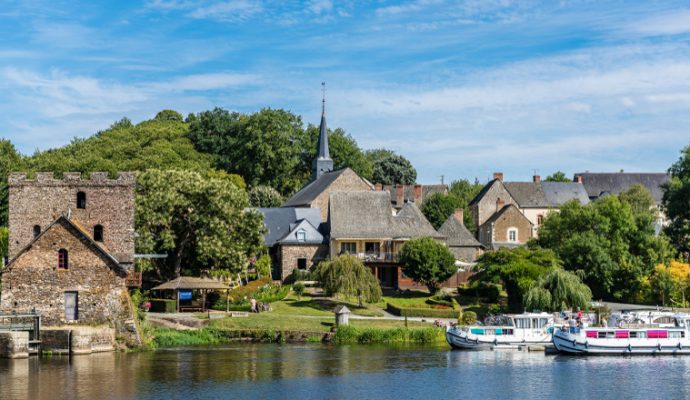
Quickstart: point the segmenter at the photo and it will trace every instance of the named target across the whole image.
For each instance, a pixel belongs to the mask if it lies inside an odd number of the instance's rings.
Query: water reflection
[[[270,345],[239,344],[235,346],[160,351],[153,353],[108,353],[83,356],[0,361],[0,399],[118,399],[141,398],[145,399],[246,398],[298,398],[302,399],[351,398],[400,399],[405,398],[572,398],[689,398],[690,357],[574,358],[522,352],[470,352],[450,351],[445,348],[429,348],[374,346]]]

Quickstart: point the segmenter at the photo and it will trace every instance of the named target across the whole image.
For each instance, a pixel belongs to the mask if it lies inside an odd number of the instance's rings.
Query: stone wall
[[[107,326],[95,327],[78,326],[80,327],[60,327],[41,330],[41,352],[45,353],[62,354],[89,354],[99,352],[113,351],[115,347],[115,330]]]
[[[527,218],[515,207],[511,207],[498,218],[492,225],[492,242],[508,242],[508,229],[513,227],[518,229],[517,242],[520,243],[526,243],[532,236],[532,226]]]
[[[326,259],[328,255],[328,245],[283,245],[280,246],[278,263],[280,271],[280,280],[283,281],[290,276],[294,270],[298,268],[298,258],[307,258],[307,269],[310,269],[314,265],[321,261]]]
[[[39,173],[35,179],[26,179],[26,174],[14,173],[9,176],[9,255],[11,259],[34,238],[33,226],[38,225],[43,231],[60,216],[71,212],[71,219],[78,222],[85,231],[92,235],[94,226],[99,225],[103,226],[103,243],[118,260],[132,262],[134,253],[134,196],[135,178],[132,173],[120,173],[118,179],[107,179],[106,173],[92,173],[90,179],[81,179],[80,173],[65,173],[62,179],[54,179],[52,173]],[[86,209],[77,209],[77,195],[80,191],[86,193]]]
[[[480,226],[486,222],[493,214],[497,212],[497,202],[499,198],[503,205],[513,204],[517,207],[518,205],[500,181],[494,181],[491,187],[484,195],[478,203],[474,204],[471,208],[472,213],[476,226]]]
[[[17,309],[24,310],[35,308],[42,316],[42,325],[85,324],[96,324],[107,323],[116,326],[123,325],[125,319],[131,318],[131,311],[128,306],[124,274],[117,270],[113,262],[92,248],[90,242],[68,227],[68,223],[58,223],[45,233],[26,251],[22,253],[8,266],[3,275],[0,302],[0,309],[7,310]],[[76,291],[78,295],[78,321],[69,321],[65,320],[65,295],[66,291]],[[57,270],[57,255],[59,248],[68,250],[69,268],[65,270]]]
[[[20,331],[16,332],[10,331],[0,331],[0,358],[8,358],[12,359],[21,358],[28,358],[29,354],[29,332],[25,331]]]
[[[341,173],[310,205],[311,208],[320,208],[322,222],[327,222],[328,216],[330,193],[337,192],[367,191],[374,189],[368,184],[352,170],[348,168]]]
[[[462,260],[468,262],[474,262],[482,253],[481,248],[477,247],[468,247],[452,246],[448,246],[449,249],[453,254],[457,260]]]

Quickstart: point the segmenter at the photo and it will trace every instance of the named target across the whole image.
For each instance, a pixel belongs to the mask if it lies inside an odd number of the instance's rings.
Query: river
[[[298,345],[238,344],[229,346],[162,350],[144,353],[107,353],[69,357],[35,357],[23,360],[0,360],[0,399],[7,399],[257,399],[458,399],[462,398],[481,399],[529,398],[534,399],[588,399],[611,398],[629,399],[690,398],[690,357],[571,357],[522,352],[473,352],[451,351],[444,347],[336,346],[314,344]]]

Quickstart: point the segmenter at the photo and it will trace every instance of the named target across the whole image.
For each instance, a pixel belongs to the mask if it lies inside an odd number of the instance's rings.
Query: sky
[[[0,0],[0,136],[11,140],[23,154],[67,144],[73,137],[88,137],[125,116],[136,122],[152,118],[161,109],[175,109],[184,115],[218,107],[250,113],[265,107],[286,109],[303,116],[305,123],[319,124],[322,82],[326,82],[328,127],[340,127],[353,136],[363,149],[387,147],[409,158],[417,169],[420,184],[461,178],[487,180],[495,170],[503,172],[506,180],[528,180],[535,173],[545,176],[559,169],[571,175],[583,171],[663,172],[680,157],[680,150],[690,143],[690,3],[669,1],[519,1],[503,0],[331,1],[167,0],[94,2],[25,0],[20,2]]]

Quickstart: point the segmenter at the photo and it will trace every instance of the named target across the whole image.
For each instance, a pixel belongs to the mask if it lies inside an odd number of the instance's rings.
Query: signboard
[[[192,290],[178,290],[179,301],[180,300],[192,300]]]

